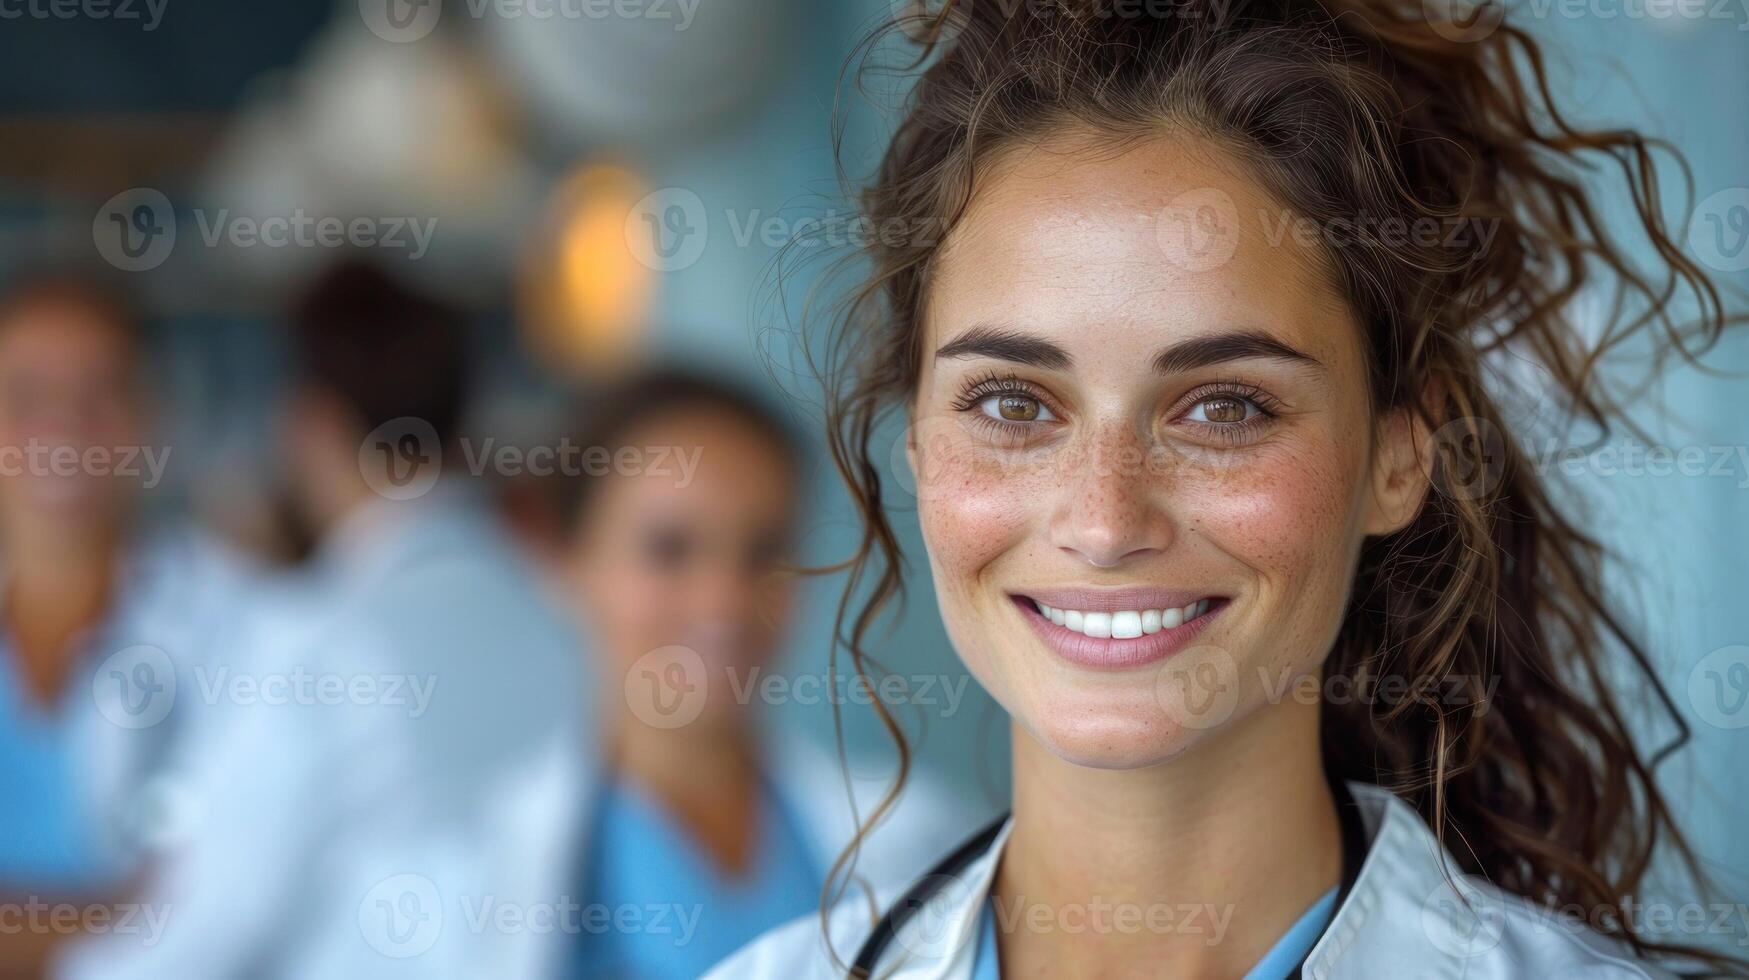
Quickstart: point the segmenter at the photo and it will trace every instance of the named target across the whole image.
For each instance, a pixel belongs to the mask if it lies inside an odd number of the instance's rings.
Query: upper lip
[[[1181,608],[1200,599],[1221,597],[1218,593],[1205,589],[1138,586],[1117,588],[1057,587],[1017,590],[1015,594],[1055,608],[1088,612],[1111,612],[1137,610]]]

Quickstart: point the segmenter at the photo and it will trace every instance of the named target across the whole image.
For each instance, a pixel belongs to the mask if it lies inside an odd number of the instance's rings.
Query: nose
[[[1165,505],[1163,475],[1148,465],[1147,445],[1125,426],[1113,425],[1084,449],[1064,462],[1058,483],[1058,500],[1050,527],[1052,545],[1097,568],[1116,567],[1124,562],[1166,550],[1175,534],[1171,515]]]

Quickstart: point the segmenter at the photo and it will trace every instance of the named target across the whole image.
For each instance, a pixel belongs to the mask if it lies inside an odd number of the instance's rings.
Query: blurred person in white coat
[[[873,760],[853,759],[848,780],[831,739],[814,740],[771,720],[770,692],[807,690],[776,661],[790,615],[802,452],[780,418],[755,395],[702,375],[664,368],[627,380],[605,393],[571,447],[578,471],[562,475],[570,524],[560,561],[567,591],[580,613],[603,707],[599,755],[583,770],[534,772],[506,813],[525,828],[524,889],[502,904],[552,915],[552,931],[519,938],[500,967],[522,977],[693,977],[767,928],[817,907],[834,864],[881,801],[894,773]],[[916,770],[897,804],[859,846],[847,895],[905,880],[923,871],[985,817],[984,809]]]
[[[211,538],[185,525],[145,521],[140,498],[162,485],[172,447],[152,443],[145,341],[140,323],[121,297],[76,274],[59,272],[25,278],[0,297],[0,788],[0,901],[28,915],[29,902],[60,910],[61,924],[10,920],[0,932],[0,976],[40,974],[57,951],[102,915],[101,927],[150,936],[163,920],[132,905],[132,884],[148,862],[158,827],[158,799],[163,765],[184,732],[196,677],[212,651],[217,625],[248,582],[247,563]]]
[[[147,883],[147,894],[174,910],[156,943],[90,942],[62,964],[66,975],[99,977],[459,977],[493,975],[503,952],[500,931],[470,925],[463,911],[512,884],[498,856],[522,848],[500,816],[503,787],[536,760],[583,751],[584,689],[573,657],[574,637],[474,489],[441,474],[443,460],[456,461],[468,366],[457,317],[368,266],[348,263],[326,273],[292,310],[296,376],[285,414],[284,449],[291,489],[320,539],[308,568],[252,611],[247,634],[214,682],[201,737],[180,761],[181,843]]]

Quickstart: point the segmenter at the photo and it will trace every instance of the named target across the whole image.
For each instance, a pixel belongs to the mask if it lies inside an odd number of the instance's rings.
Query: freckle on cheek
[[[1339,474],[1326,467],[1271,464],[1198,490],[1187,506],[1197,525],[1220,545],[1266,573],[1297,575],[1311,570],[1302,566],[1306,555],[1334,550],[1343,527],[1349,490]]]
[[[976,567],[996,557],[1013,545],[1016,533],[1027,522],[1030,508],[1041,506],[1041,501],[1019,480],[992,467],[964,466],[943,474],[932,490],[920,499],[920,522],[936,559],[945,566]]]

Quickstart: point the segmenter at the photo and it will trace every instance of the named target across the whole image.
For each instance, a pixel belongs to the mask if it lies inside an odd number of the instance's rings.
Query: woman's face
[[[124,329],[95,308],[75,300],[49,298],[11,310],[0,327],[0,445],[22,454],[43,446],[53,460],[86,460],[94,450],[115,462],[143,439],[140,422],[143,411],[134,362],[137,355]],[[57,463],[46,466],[13,467],[0,481],[0,507],[12,522],[59,525],[64,529],[112,527],[122,518],[129,497],[138,489],[135,480],[113,473]]]
[[[777,647],[788,612],[791,591],[782,569],[789,556],[796,501],[793,464],[768,434],[728,413],[679,407],[634,428],[622,442],[648,464],[603,476],[586,504],[574,555],[580,598],[603,670],[625,683],[631,709],[658,725],[726,718],[734,713],[733,691],[758,689],[754,671],[767,663]],[[710,697],[689,703],[696,691],[708,691]],[[647,673],[654,690],[633,675]],[[668,681],[675,671],[686,675],[681,682]],[[677,716],[661,705],[682,705]]]
[[[1128,768],[1156,764],[1286,698],[1287,682],[1316,671],[1336,637],[1362,540],[1406,524],[1424,492],[1409,426],[1396,416],[1375,423],[1369,405],[1361,330],[1315,251],[1292,234],[1293,218],[1247,177],[1241,163],[1210,143],[1187,137],[1164,138],[1118,150],[1066,136],[995,159],[937,259],[924,314],[923,360],[909,446],[918,481],[919,513],[946,627],[965,664],[1031,735],[1059,756],[1085,766]]]

